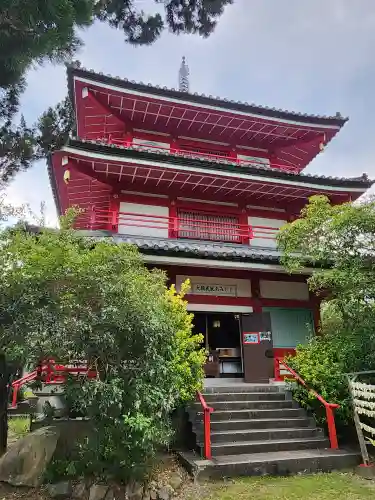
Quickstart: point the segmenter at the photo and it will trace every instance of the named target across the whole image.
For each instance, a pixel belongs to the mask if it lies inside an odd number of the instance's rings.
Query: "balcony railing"
[[[214,154],[209,152],[199,151],[194,151],[182,148],[174,148],[170,146],[155,145],[149,144],[145,145],[141,144],[131,143],[129,140],[113,138],[110,136],[109,138],[104,140],[111,144],[143,151],[155,150],[155,152],[164,152],[168,154],[180,155],[185,157],[196,158],[206,158],[215,161],[235,163],[240,166],[245,166],[259,168],[270,168],[268,169],[289,172],[295,172],[298,170],[295,166],[277,163],[272,162],[272,165],[268,165],[261,161],[253,160],[247,160],[240,158],[239,159],[237,153],[233,156]]]
[[[97,230],[102,229],[121,234],[170,238],[204,240],[244,244],[248,244],[252,241],[269,240],[268,246],[275,246],[275,241],[279,228],[277,227],[252,225],[208,220],[198,217],[193,220],[189,220],[184,217],[172,217],[130,212],[118,212],[91,207],[89,229]]]

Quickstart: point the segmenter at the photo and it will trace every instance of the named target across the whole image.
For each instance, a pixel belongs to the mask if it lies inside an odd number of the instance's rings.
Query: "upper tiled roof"
[[[209,105],[219,106],[230,111],[239,111],[256,114],[266,117],[271,117],[289,120],[296,120],[300,122],[311,122],[319,124],[342,126],[349,118],[343,117],[339,112],[332,116],[311,114],[279,109],[272,107],[262,106],[252,103],[237,101],[215,96],[196,93],[183,92],[175,89],[143,82],[138,82],[117,76],[114,77],[91,69],[82,68],[79,62],[75,62],[67,66],[68,76],[68,83],[71,94],[73,96],[72,76],[76,75],[85,78],[89,78],[98,82],[114,85],[140,92],[151,93],[157,96],[161,96]]]
[[[186,165],[193,166],[203,167],[234,171],[238,173],[263,176],[268,177],[272,172],[272,176],[275,180],[280,179],[310,183],[313,182],[320,185],[337,185],[351,187],[359,187],[365,190],[370,187],[375,181],[368,178],[367,174],[364,174],[360,177],[350,178],[326,176],[292,172],[286,172],[264,166],[242,166],[239,168],[237,163],[224,159],[209,158],[190,154],[186,155],[179,153],[158,151],[154,149],[141,149],[136,146],[129,147],[125,146],[111,145],[106,142],[71,138],[67,145],[86,151],[95,151],[99,150],[108,154],[122,156],[134,156],[135,153],[139,159],[143,158],[153,160],[166,161],[180,165]]]

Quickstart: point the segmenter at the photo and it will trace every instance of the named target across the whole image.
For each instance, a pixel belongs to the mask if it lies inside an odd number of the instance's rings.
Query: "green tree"
[[[0,87],[5,88],[18,83],[30,66],[47,60],[58,62],[69,60],[82,43],[77,36],[77,29],[86,27],[93,23],[96,19],[107,23],[111,26],[124,32],[126,42],[136,45],[152,44],[167,26],[175,34],[186,33],[197,34],[206,37],[212,33],[226,5],[231,4],[234,0],[154,0],[164,11],[164,19],[160,12],[149,14],[140,9],[137,0],[57,0],[49,2],[42,0],[0,0]]]
[[[125,480],[141,474],[158,447],[167,444],[171,436],[170,413],[182,402],[191,400],[201,385],[205,355],[201,348],[202,336],[192,335],[191,316],[187,312],[183,295],[165,286],[166,276],[160,271],[146,269],[136,248],[126,245],[84,239],[65,227],[71,225],[72,213],[61,220],[62,231],[44,230],[37,234],[30,234],[21,229],[9,231],[3,234],[0,246],[0,347],[9,359],[36,365],[40,361],[51,357],[63,363],[71,363],[75,360],[87,360],[98,375],[93,381],[83,378],[70,380],[66,389],[72,410],[82,413],[90,418],[96,432],[78,448],[74,471],[85,474],[103,474]]]
[[[19,171],[28,169],[33,161],[46,155],[50,146],[54,147],[63,142],[70,129],[66,128],[67,120],[70,120],[70,107],[67,101],[62,102],[55,108],[48,109],[41,117],[36,127],[27,127],[24,120],[18,125],[13,122],[19,110],[20,97],[25,87],[25,74],[30,67],[49,61],[54,63],[69,62],[82,43],[77,34],[78,30],[90,26],[96,19],[124,32],[125,42],[135,45],[147,45],[153,43],[167,27],[174,34],[189,33],[207,37],[212,33],[226,5],[232,4],[234,0],[154,0],[155,4],[160,5],[159,12],[149,14],[140,9],[137,0],[56,0],[48,2],[44,0],[0,0],[0,180],[7,181]]]
[[[314,266],[314,271],[308,280],[309,288],[322,298],[322,325],[320,335],[305,346],[298,346],[296,357],[289,360],[290,364],[297,370],[306,381],[329,401],[342,404],[338,414],[342,421],[346,422],[351,419],[351,411],[345,373],[375,369],[375,258],[375,204],[373,200],[358,204],[349,203],[333,206],[326,196],[313,196],[301,213],[301,217],[283,227],[278,238],[279,247],[283,252],[283,264],[291,271],[300,269],[304,266]],[[313,407],[319,417],[324,416],[312,397],[299,388],[296,395],[303,404]]]

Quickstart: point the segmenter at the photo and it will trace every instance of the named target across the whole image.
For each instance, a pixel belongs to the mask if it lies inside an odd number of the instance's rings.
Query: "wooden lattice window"
[[[241,242],[240,228],[239,223],[239,218],[235,216],[219,215],[199,212],[191,210],[178,210],[178,237],[182,238],[197,239],[232,242],[237,243]]]

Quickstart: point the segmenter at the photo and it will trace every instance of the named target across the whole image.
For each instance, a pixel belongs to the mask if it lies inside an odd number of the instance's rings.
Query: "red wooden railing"
[[[197,395],[203,409],[204,436],[204,457],[208,460],[212,460],[211,443],[211,414],[214,410],[213,408],[208,406],[202,394],[198,390]]]
[[[239,158],[237,154],[234,154],[234,156],[222,155],[198,150],[194,151],[182,148],[175,148],[167,146],[148,144],[141,144],[133,143],[125,139],[112,138],[110,135],[109,138],[104,140],[111,144],[127,148],[133,148],[145,151],[150,150],[160,151],[169,154],[194,157],[206,158],[210,160],[216,160],[222,162],[229,162],[238,164],[240,166],[252,166],[258,168],[269,168],[273,170],[288,172],[298,172],[299,170],[297,167],[290,165],[276,163],[272,162],[268,167],[264,162],[255,160],[247,160]]]
[[[275,379],[280,381],[280,365],[291,374],[293,378],[303,386],[320,401],[325,408],[327,421],[328,432],[330,443],[331,449],[338,449],[338,445],[337,434],[334,415],[334,410],[340,407],[340,405],[332,403],[328,403],[325,399],[314,390],[308,386],[306,382],[291,368],[287,364],[284,359],[278,358],[274,358],[277,359],[278,370],[275,374]]]
[[[130,227],[149,230],[145,232],[152,234],[152,230],[162,230],[171,238],[198,239],[216,241],[222,241],[248,244],[251,239],[258,238],[275,241],[276,235],[279,231],[279,227],[249,225],[225,222],[209,221],[200,218],[189,220],[183,217],[172,217],[138,213],[132,212],[119,212],[97,208],[93,205],[90,210],[90,229],[107,229],[118,232],[119,228]]]
[[[86,366],[82,365],[73,366],[68,366],[57,364],[52,360],[44,363],[39,366],[35,370],[12,382],[11,386],[13,391],[12,398],[11,407],[14,408],[17,406],[17,399],[19,388],[35,380],[40,380],[45,384],[59,384],[65,382],[66,378],[66,374],[84,374],[89,378],[95,378],[97,375],[96,371],[90,369]]]

